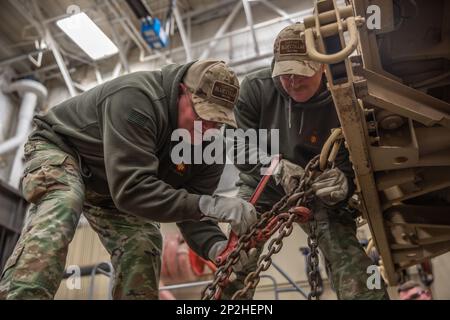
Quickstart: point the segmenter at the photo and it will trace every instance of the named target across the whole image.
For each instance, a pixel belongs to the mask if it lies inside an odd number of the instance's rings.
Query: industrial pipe
[[[22,97],[16,131],[14,136],[0,144],[0,156],[18,148],[26,139],[30,128],[35,109],[39,102],[47,97],[47,90],[43,85],[36,81],[32,80],[20,80],[11,84],[5,91],[8,92],[13,92],[17,91]]]

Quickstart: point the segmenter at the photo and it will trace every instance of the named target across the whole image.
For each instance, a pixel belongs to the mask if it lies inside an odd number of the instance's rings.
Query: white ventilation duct
[[[26,139],[30,129],[32,117],[33,118],[36,106],[47,97],[47,89],[39,82],[32,80],[19,80],[9,85],[5,91],[9,93],[18,92],[22,99],[20,107],[16,131],[14,136],[0,144],[0,156],[15,150],[22,145],[22,144]]]
[[[14,136],[8,139],[0,144],[0,156],[14,152],[14,156],[10,158],[12,161],[8,181],[10,185],[16,188],[18,187],[23,168],[22,158],[23,156],[23,150],[22,146],[25,142],[29,133],[34,114],[37,107],[47,96],[47,90],[43,85],[36,81],[32,80],[19,80],[9,85],[4,91],[8,93],[18,92],[22,99],[19,110],[17,124]]]

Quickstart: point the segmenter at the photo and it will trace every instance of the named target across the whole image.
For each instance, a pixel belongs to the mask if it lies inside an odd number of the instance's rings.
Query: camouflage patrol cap
[[[239,94],[239,82],[235,74],[223,61],[207,59],[198,61],[191,65],[182,81],[189,89],[192,93],[192,99],[195,110],[198,116],[204,120],[228,124],[234,127],[237,127],[234,116],[233,109],[237,101]]]
[[[296,23],[282,29],[275,40],[274,47],[274,59],[275,61],[272,73],[272,77],[274,77],[286,74],[294,74],[309,77],[313,76],[321,68],[321,63],[310,60],[307,54],[305,42],[300,36],[304,29],[304,25],[300,23]]]

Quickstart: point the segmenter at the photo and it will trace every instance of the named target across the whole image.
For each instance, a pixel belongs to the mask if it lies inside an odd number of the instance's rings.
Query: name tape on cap
[[[215,81],[212,90],[212,95],[216,98],[221,99],[234,104],[236,101],[238,93],[238,89],[237,87],[223,82],[217,81]]]
[[[306,47],[303,41],[295,39],[290,39],[288,40],[281,40],[280,43],[280,49],[279,51],[281,55],[285,55],[306,54]]]

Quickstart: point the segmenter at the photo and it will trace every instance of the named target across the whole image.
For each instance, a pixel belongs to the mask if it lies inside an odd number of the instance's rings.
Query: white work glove
[[[231,198],[220,196],[201,195],[199,202],[199,208],[205,217],[220,222],[230,223],[232,231],[239,236],[245,233],[253,223],[257,222],[257,217],[256,210],[253,205],[246,201],[239,198]]]
[[[251,248],[248,253],[243,250],[240,251],[240,258],[236,264],[232,268],[235,273],[245,270],[246,265],[252,260],[257,258],[258,252],[256,248]],[[227,240],[219,241],[212,245],[209,251],[208,256],[211,261],[215,262],[216,258],[224,251],[227,245],[228,241]]]
[[[292,193],[299,184],[301,176],[303,175],[304,171],[302,167],[291,162],[285,159],[282,159],[279,164],[276,171],[273,176],[274,179],[277,185],[281,184],[286,194]]]
[[[326,170],[316,178],[314,180],[311,186],[317,198],[319,198],[325,205],[332,206],[342,201],[347,197],[348,191],[348,182],[346,177],[344,173],[338,168],[331,169]]]

